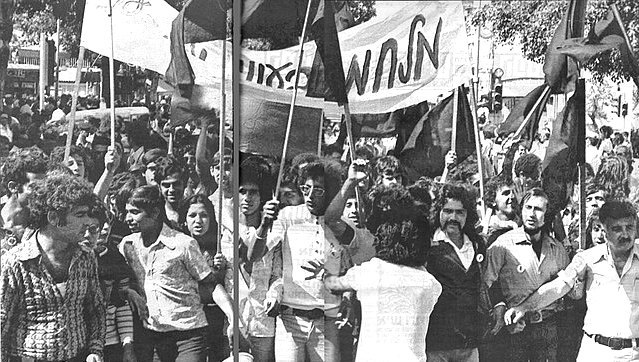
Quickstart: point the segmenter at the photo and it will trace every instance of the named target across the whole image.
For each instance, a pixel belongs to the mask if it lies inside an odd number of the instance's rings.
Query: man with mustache
[[[441,189],[439,196],[435,201],[435,216],[434,225],[436,230],[433,236],[426,267],[442,286],[442,292],[431,315],[426,342],[427,361],[479,361],[478,342],[480,335],[480,316],[478,312],[480,297],[481,274],[485,257],[484,240],[476,231],[474,226],[478,220],[474,199],[464,187],[445,183]]]
[[[637,211],[630,202],[613,200],[605,203],[599,210],[599,216],[605,227],[607,242],[578,253],[568,267],[559,273],[558,278],[541,286],[521,303],[508,310],[504,317],[507,324],[518,323],[529,311],[544,308],[563,296],[572,291],[577,295],[586,293],[587,309],[583,327],[584,333],[577,361],[639,361],[639,245],[635,241],[637,234]]]
[[[548,225],[545,218],[548,205],[548,197],[541,188],[532,188],[524,194],[521,203],[523,225],[502,235],[487,249],[487,267],[483,281],[489,289],[496,281],[500,287],[505,305],[509,307],[518,305],[543,284],[553,279],[569,262],[568,254],[562,245],[547,233]],[[507,328],[510,333],[510,361],[557,361],[557,314],[560,309],[560,303],[550,303],[543,308],[532,309],[516,324],[512,324]],[[505,308],[500,302],[496,315],[502,314]]]

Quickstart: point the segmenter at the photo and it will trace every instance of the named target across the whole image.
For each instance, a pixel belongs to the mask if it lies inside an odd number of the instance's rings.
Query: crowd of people
[[[476,167],[457,162],[455,152],[448,152],[442,177],[410,179],[394,153],[370,141],[359,143],[350,162],[331,146],[328,154],[298,154],[285,164],[280,187],[274,190],[280,164],[272,157],[245,154],[234,160],[231,141],[220,154],[214,115],[202,115],[174,131],[170,149],[163,126],[168,120],[161,107],[134,121],[118,123],[116,147],[109,146],[109,122],[91,118],[78,126],[66,161],[64,133],[47,139],[46,124],[59,124],[54,111],[32,115],[20,106],[18,121],[7,107],[0,118],[0,136],[7,138],[0,175],[2,210],[0,309],[1,361],[221,361],[229,357],[234,329],[231,323],[238,312],[239,350],[252,355],[254,361],[624,361],[639,360],[639,245],[637,235],[639,181],[633,174],[633,147],[628,138],[604,127],[585,150],[588,161],[584,208],[580,207],[578,190],[566,204],[547,196],[541,170],[545,134],[534,143],[515,143],[516,152],[507,153],[492,132],[487,131],[481,158],[488,167],[482,200]],[[57,104],[63,118],[68,99]],[[230,298],[237,283],[239,300]],[[233,190],[234,177],[239,177],[239,190]],[[239,251],[234,248],[234,235],[239,236]],[[239,208],[239,220],[233,220],[234,207]],[[585,234],[579,231],[582,218],[586,223]],[[240,175],[230,172],[237,161]],[[238,192],[239,204],[234,206],[234,192]]]

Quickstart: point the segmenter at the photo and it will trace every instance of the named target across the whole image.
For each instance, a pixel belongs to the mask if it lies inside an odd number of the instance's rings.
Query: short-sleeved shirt
[[[587,310],[583,330],[591,334],[598,334],[607,337],[630,339],[639,338],[639,244],[635,243],[632,253],[626,262],[620,277],[617,271],[607,243],[597,245],[589,249],[576,254],[569,266],[563,271],[559,273],[559,278],[573,288],[577,279],[583,282],[585,286]]]
[[[505,301],[509,307],[518,305],[543,284],[555,278],[559,272],[567,266],[569,262],[568,254],[562,245],[546,234],[542,234],[542,241],[541,256],[538,258],[523,227],[519,227],[500,236],[487,250],[487,267],[484,277],[484,281],[489,288],[495,281],[499,282]],[[556,309],[560,304],[556,302],[544,309]]]
[[[163,225],[161,232],[156,241],[148,247],[144,246],[140,233],[135,233],[125,237],[120,244],[120,250],[130,264],[139,264],[141,268],[133,268],[136,280],[142,289],[149,312],[149,317],[143,321],[144,327],[155,331],[162,332],[180,330],[189,330],[208,326],[200,298],[198,286],[200,281],[204,279],[212,272],[197,243],[193,238]],[[134,257],[138,260],[129,260]]]
[[[423,267],[415,268],[390,263],[374,257],[369,261],[349,269],[344,277],[346,282],[356,290],[362,306],[362,320],[359,345],[356,361],[426,361],[426,337],[430,316],[442,290],[441,284]]]
[[[347,223],[354,231],[354,237],[347,247],[348,252],[354,265],[359,265],[372,259],[376,255],[376,251],[373,245],[374,239],[374,235],[366,228],[357,228],[352,221],[343,218],[343,221]]]

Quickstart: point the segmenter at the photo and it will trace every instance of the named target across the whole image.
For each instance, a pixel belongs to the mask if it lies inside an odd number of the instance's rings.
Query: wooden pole
[[[240,45],[241,35],[241,6],[232,6],[232,30],[233,28],[232,37],[233,42],[232,53],[232,97],[233,111],[232,115],[233,119],[233,131],[232,136],[235,147],[233,147],[233,175],[232,179],[233,185],[233,202],[235,206],[233,210],[234,230],[238,230],[239,226],[239,148],[240,140],[239,122],[236,122],[235,117],[240,114],[240,99],[239,82],[241,51]],[[239,282],[240,278],[239,273],[239,233],[234,231],[233,235],[234,255],[233,280],[235,281],[233,291],[233,300],[239,301]],[[233,303],[233,350],[234,362],[239,362],[239,338],[240,334],[239,323],[239,302]]]
[[[317,153],[318,157],[320,157],[322,156],[321,152],[322,148],[323,125],[324,113],[324,111],[322,110],[320,118],[318,134]]]
[[[67,162],[70,156],[70,152],[72,144],[72,139],[74,130],[78,96],[80,85],[82,70],[82,66],[84,58],[85,48],[82,46],[80,46],[77,60],[76,69],[76,76],[74,85],[74,89],[72,97],[72,104],[69,116],[68,125],[68,131],[65,150],[64,157],[64,161]]]
[[[586,195],[585,192],[585,188],[586,168],[584,163],[579,163],[578,167],[579,175],[579,186],[579,221],[580,249],[585,250],[586,248],[586,228],[587,230],[586,217],[589,215],[586,215],[585,200]]]
[[[111,128],[110,132],[111,144],[110,144],[112,148],[115,148],[115,81],[114,77],[115,73],[114,68],[114,50],[113,27],[113,21],[112,0],[109,0],[109,14],[108,12],[110,27],[110,54],[109,61],[110,95],[110,110]]]
[[[59,94],[59,83],[60,61],[60,39],[61,23],[61,19],[56,19],[57,36],[56,47],[56,61],[55,84],[55,91],[54,96],[57,101]]]
[[[349,104],[350,103],[346,102],[343,107],[344,107],[345,123],[346,123],[347,135],[349,146],[350,160],[352,164],[355,159],[355,148],[351,119]],[[363,209],[363,204],[361,200],[359,189],[359,185],[356,185],[355,190],[355,195],[357,202],[357,207],[358,217],[362,225],[365,221]]]
[[[218,196],[219,194],[218,206],[217,253],[221,253],[221,245],[222,231],[224,190],[222,186],[225,172],[225,164],[224,160],[225,152],[225,142],[226,134],[225,130],[226,108],[225,80],[226,58],[226,39],[224,39],[222,46],[222,67],[221,71],[222,73],[220,91],[220,108],[219,131],[219,160],[220,170],[219,177]],[[226,27],[226,20],[225,22],[225,29]]]
[[[312,0],[307,1],[307,7],[304,20],[301,37],[299,48],[299,54],[295,77],[293,93],[288,117],[284,143],[283,147],[281,160],[275,189],[274,190],[274,198],[277,195],[280,187],[283,175],[287,150],[291,127],[297,95],[301,66],[303,58],[303,52],[304,42],[308,25],[309,16]]]
[[[48,50],[45,33],[40,33],[40,49],[39,80],[38,92],[39,94],[39,109],[42,110],[44,109],[46,91],[47,81],[47,50]]]
[[[453,107],[452,127],[451,142],[451,150],[455,152],[456,152],[457,130],[458,109],[459,93],[459,87],[454,88]]]
[[[173,130],[170,130],[169,134],[168,147],[167,154],[169,155],[173,155],[174,141],[174,134]]]
[[[481,207],[484,216],[486,213],[486,207],[484,203],[485,198],[484,189],[483,155],[482,152],[480,136],[478,120],[476,102],[475,93],[472,78],[470,81],[470,91],[472,108],[472,112],[474,128],[475,144],[477,156],[478,164],[478,169],[480,177],[479,180],[480,185],[479,187],[480,191]]]

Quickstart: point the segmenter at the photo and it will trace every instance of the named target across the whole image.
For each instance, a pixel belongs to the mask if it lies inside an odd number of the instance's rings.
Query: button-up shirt
[[[542,245],[540,257],[538,258],[523,227],[519,227],[500,236],[487,250],[487,267],[484,277],[484,281],[489,289],[495,281],[499,281],[505,301],[509,307],[518,305],[543,284],[555,278],[558,273],[568,265],[569,258],[563,246],[548,235],[542,234]],[[560,304],[556,302],[544,309],[556,309]]]
[[[133,268],[136,280],[143,292],[149,312],[149,317],[142,322],[146,328],[160,332],[180,330],[189,330],[204,327],[208,325],[200,299],[198,284],[212,272],[197,243],[193,238],[163,225],[161,232],[157,239],[152,245],[145,247],[140,233],[135,233],[125,237],[120,244],[120,250],[129,263],[139,264],[142,268]]]
[[[635,244],[631,253],[624,266],[620,277],[617,272],[607,242],[576,254],[569,266],[558,275],[569,287],[574,287],[577,280],[583,282],[582,287],[585,285],[587,309],[583,329],[589,334],[599,334],[606,337],[627,338],[639,338],[639,244]]]
[[[2,348],[0,360],[4,361],[9,356],[20,356],[46,360],[65,360],[73,358],[83,351],[102,355],[105,334],[106,314],[104,301],[98,278],[97,260],[89,249],[78,248],[72,256],[69,268],[65,295],[61,292],[43,263],[36,232],[31,237],[9,251],[3,256],[0,286],[0,317]]]
[[[335,241],[335,237],[328,229],[324,222],[324,217],[312,215],[305,204],[296,206],[290,206],[282,209],[274,223],[271,231],[268,236],[267,245],[282,244],[282,279],[274,282],[282,285],[281,304],[294,308],[308,310],[319,308],[324,310],[326,315],[336,314],[339,302],[337,298],[324,288],[323,281],[319,278],[306,279],[312,275],[301,266],[309,266],[309,261],[317,261],[324,264],[327,272],[338,275],[344,249]]]
[[[450,240],[448,236],[439,227],[435,233],[433,237],[433,246],[440,243],[444,242],[450,244],[460,260],[465,269],[468,270],[470,267],[475,256],[475,251],[471,241],[470,240],[467,235],[463,234],[463,244],[461,248],[458,248],[456,244]]]

